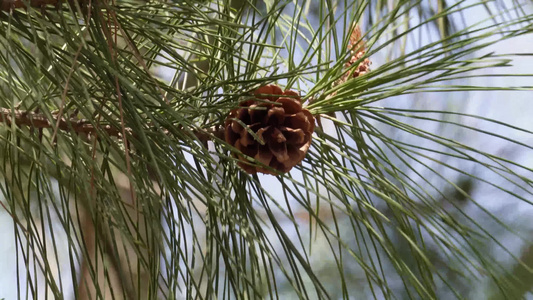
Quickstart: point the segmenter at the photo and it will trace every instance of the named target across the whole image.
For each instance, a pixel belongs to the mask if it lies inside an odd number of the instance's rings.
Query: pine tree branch
[[[51,121],[46,115],[39,113],[21,110],[4,108],[0,108],[0,123],[6,123],[9,127],[13,122],[18,126],[26,126],[39,129],[53,128],[57,125],[59,130],[66,131],[73,131],[79,134],[85,134],[89,135],[95,133],[99,130],[106,132],[110,136],[122,138],[122,129],[108,125],[94,126],[88,119],[69,118],[54,116]],[[216,126],[206,129],[196,129],[192,130],[192,134],[202,142],[206,142],[212,139],[213,136],[223,139],[224,135],[224,131],[223,127]],[[125,128],[126,132],[134,135],[132,128]]]
[[[18,0],[2,0],[4,1],[0,1],[0,9],[4,11],[10,11],[11,9],[22,8],[26,8],[26,2],[29,2],[30,6],[35,7],[43,7],[47,5],[56,5],[61,2],[58,0],[32,0],[28,1]]]

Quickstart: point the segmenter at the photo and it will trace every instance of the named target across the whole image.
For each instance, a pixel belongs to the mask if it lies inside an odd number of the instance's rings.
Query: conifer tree
[[[533,74],[522,65],[531,61],[530,45],[533,40],[532,1],[443,0],[421,1],[390,0],[260,1],[251,0],[169,1],[111,0],[0,0],[0,216],[11,225],[2,227],[2,242],[13,246],[1,264],[14,284],[0,288],[0,298],[78,299],[519,299],[533,288],[531,229],[528,221],[532,211],[533,171],[531,167],[533,128],[524,116],[531,112],[524,99],[531,96]],[[500,109],[483,112],[485,101]],[[505,120],[506,109],[514,113]],[[482,100],[481,109],[472,110]]]

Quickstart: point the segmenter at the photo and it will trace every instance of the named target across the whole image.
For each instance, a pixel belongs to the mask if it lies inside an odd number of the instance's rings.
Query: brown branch
[[[0,2],[0,9],[4,11],[8,11],[11,9],[22,8],[26,8],[26,4],[25,1],[21,0],[3,0],[1,1]],[[58,1],[60,0],[32,0],[28,1],[32,7],[42,7],[48,5],[55,5],[60,2]]]
[[[14,123],[18,126],[28,126],[34,128],[55,128],[55,124],[59,130],[68,131],[72,130],[77,133],[91,134],[96,132],[97,128],[92,125],[88,120],[84,119],[57,117],[54,117],[52,122],[43,114],[20,110],[13,110],[5,108],[0,108],[0,122],[6,123],[7,125],[11,125],[14,117]],[[120,130],[109,125],[103,125],[98,129],[100,129],[106,132],[111,136],[120,137],[121,133]]]
[[[106,132],[110,136],[122,138],[122,129],[108,125],[103,125],[96,127],[92,124],[87,119],[69,118],[53,116],[52,120],[49,120],[46,115],[28,111],[3,108],[0,108],[0,123],[6,123],[9,127],[13,122],[18,126],[26,126],[39,129],[50,128],[56,128],[63,131],[73,131],[78,134],[85,134],[89,135],[95,133],[99,130]],[[224,128],[217,126],[206,129],[202,129],[192,130],[192,134],[198,139],[203,142],[206,142],[214,136],[218,138],[224,139]],[[125,132],[135,136],[131,128],[125,128]]]

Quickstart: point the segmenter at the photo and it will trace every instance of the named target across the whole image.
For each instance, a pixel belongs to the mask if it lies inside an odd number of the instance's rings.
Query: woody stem
[[[95,126],[88,119],[69,118],[54,116],[50,119],[44,114],[28,111],[14,109],[0,108],[0,123],[4,123],[10,126],[13,122],[18,126],[27,126],[33,128],[43,129],[48,128],[55,128],[57,124],[58,130],[74,132],[78,134],[96,134],[99,130],[105,132],[110,136],[120,138],[122,138],[122,129],[108,125]],[[192,134],[201,141],[205,142],[213,137],[223,138],[224,133],[222,128],[213,127],[205,129],[198,129],[192,130]],[[135,135],[131,129],[132,128],[125,128],[125,132]]]

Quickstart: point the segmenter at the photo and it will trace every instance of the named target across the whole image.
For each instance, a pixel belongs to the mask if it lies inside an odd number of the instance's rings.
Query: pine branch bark
[[[77,134],[84,134],[88,135],[95,134],[99,131],[103,131],[108,135],[112,137],[122,138],[122,129],[105,124],[99,126],[95,126],[87,119],[69,118],[54,116],[51,121],[45,114],[21,110],[4,108],[0,108],[0,123],[4,123],[9,126],[14,123],[18,126],[27,126],[36,129],[52,129],[56,127],[56,123],[58,129],[64,131],[74,132]],[[212,127],[204,130],[196,129],[192,130],[193,135],[198,139],[203,142],[210,140],[214,136],[223,139],[224,137],[224,129],[221,127]],[[125,132],[135,135],[131,128],[125,128]]]

